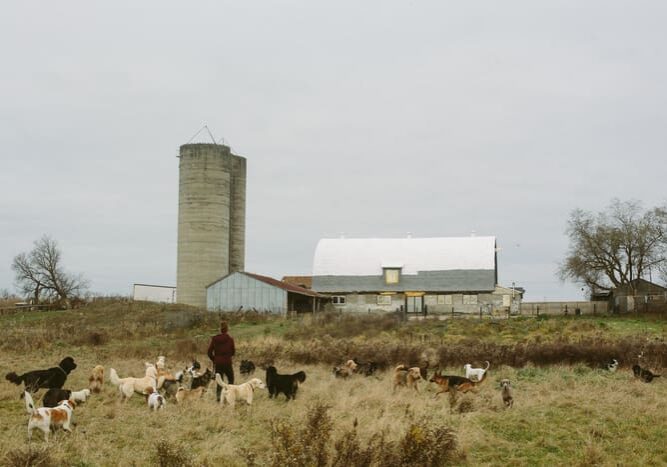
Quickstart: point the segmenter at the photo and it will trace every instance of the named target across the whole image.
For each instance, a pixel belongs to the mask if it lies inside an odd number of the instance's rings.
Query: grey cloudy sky
[[[596,1],[304,1],[116,2],[8,2],[0,18],[2,85],[0,89],[0,140],[2,151],[0,178],[0,288],[12,288],[11,260],[43,234],[50,234],[62,247],[66,268],[89,277],[93,292],[129,294],[132,282],[175,284],[178,183],[178,150],[204,123],[248,159],[247,270],[275,276],[310,273],[315,245],[320,237],[346,236],[459,236],[471,233],[498,236],[500,282],[525,286],[532,300],[582,297],[578,286],[560,283],[554,273],[568,246],[564,233],[568,212],[577,207],[599,211],[614,197],[641,200],[649,207],[665,201],[667,130],[666,2]]]

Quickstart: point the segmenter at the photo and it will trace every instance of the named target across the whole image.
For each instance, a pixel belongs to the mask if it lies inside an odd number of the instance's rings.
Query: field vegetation
[[[181,407],[171,400],[164,412],[150,413],[139,394],[123,405],[115,388],[107,383],[103,392],[75,410],[77,425],[72,435],[59,432],[46,450],[39,433],[29,446],[27,439],[27,417],[19,389],[3,379],[0,385],[0,465],[276,465],[666,465],[667,386],[661,377],[649,385],[633,379],[630,367],[643,351],[643,364],[660,373],[667,364],[667,321],[659,316],[619,316],[405,321],[400,315],[324,316],[285,320],[256,314],[225,315],[237,344],[236,380],[240,358],[252,359],[258,366],[274,363],[282,374],[303,370],[308,374],[294,402],[270,400],[265,390],[257,393],[252,409],[240,404],[233,410],[215,404],[213,383],[203,399]],[[79,366],[70,376],[65,387],[76,390],[86,387],[91,368],[97,364],[115,368],[121,376],[142,376],[145,362],[164,354],[171,369],[181,369],[193,356],[206,363],[205,351],[210,336],[216,333],[221,316],[183,307],[119,301],[99,301],[79,310],[28,313],[0,316],[0,371],[4,374],[54,366],[63,356],[73,355]],[[392,392],[392,368],[397,364],[440,366],[446,373],[462,375],[464,363],[482,364],[485,359],[491,362],[489,377],[474,394],[434,398],[437,386],[421,382],[419,394],[405,388]],[[379,362],[383,370],[371,377],[355,376],[346,380],[334,379],[330,368],[352,357]],[[515,407],[504,409],[497,382],[508,377],[514,386]],[[613,356],[622,362],[616,374],[598,368],[599,363]],[[255,376],[265,379],[259,367]]]

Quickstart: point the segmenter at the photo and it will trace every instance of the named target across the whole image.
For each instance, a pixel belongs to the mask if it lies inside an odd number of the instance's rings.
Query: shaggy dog
[[[124,378],[119,378],[115,369],[111,368],[110,371],[110,380],[113,385],[119,388],[121,395],[121,400],[125,400],[130,398],[134,392],[141,394],[146,394],[148,388],[155,388],[157,384],[157,369],[152,365],[147,365],[145,376],[141,378],[128,377]]]
[[[484,374],[489,370],[490,364],[487,360],[486,363],[486,368],[473,368],[471,364],[464,365],[465,375],[466,378],[475,381],[480,381],[484,378]]]
[[[507,408],[511,408],[513,405],[513,393],[510,380],[506,379],[502,379],[500,382],[501,394],[503,402]]]
[[[55,407],[48,407],[36,408],[29,391],[25,391],[24,396],[27,410],[30,415],[28,426],[28,439],[31,440],[33,429],[38,428],[43,432],[45,441],[48,441],[49,434],[52,427],[54,428],[61,427],[67,432],[71,432],[70,426],[72,419],[72,415],[75,405],[73,401],[69,400],[63,400]]]
[[[191,384],[191,389],[196,389],[200,387],[207,387],[212,379],[213,379],[213,375],[210,369],[207,368],[205,372],[201,375],[193,377]]]
[[[197,388],[189,390],[182,387],[180,387],[176,393],[175,397],[178,404],[181,404],[187,401],[192,400],[201,399],[207,387],[201,386]]]
[[[165,356],[158,356],[156,361],[155,366],[158,370],[165,370],[166,366],[165,364],[166,358]]]
[[[38,391],[41,388],[62,388],[70,372],[77,368],[72,357],[66,357],[60,362],[58,366],[43,370],[38,370],[30,371],[19,376],[16,372],[11,372],[6,375],[7,380],[17,385],[24,383],[25,390],[33,393]]]
[[[306,374],[302,371],[292,374],[278,374],[277,369],[273,366],[269,366],[266,371],[266,385],[268,388],[270,398],[277,397],[281,392],[285,395],[288,401],[295,398],[300,383],[303,383],[306,379]]]
[[[394,371],[393,386],[394,393],[397,387],[401,386],[415,389],[415,391],[419,392],[418,385],[417,383],[422,379],[420,368],[416,367],[409,368],[405,365],[401,364],[396,367]]]
[[[372,376],[380,367],[374,362],[360,362],[355,358],[351,360],[357,366],[355,372],[367,376]]]
[[[240,364],[240,373],[243,375],[248,375],[253,374],[256,368],[255,365],[252,361],[248,360],[242,360]]]
[[[652,373],[649,369],[642,368],[638,365],[634,365],[632,368],[634,376],[638,378],[647,383],[651,383],[653,379],[661,376],[662,375]]]
[[[56,407],[61,401],[69,399],[73,391],[66,389],[52,388],[47,390],[42,399],[42,405],[49,408]]]
[[[160,409],[164,409],[166,405],[166,401],[165,398],[152,388],[147,388],[152,390],[150,394],[146,394],[146,397],[148,408],[153,411],[156,411]]]
[[[248,405],[252,405],[255,388],[265,389],[266,385],[258,378],[253,378],[247,382],[239,385],[228,384],[223,381],[220,374],[216,373],[215,379],[217,384],[223,388],[222,396],[220,402],[222,404],[226,401],[229,406],[233,408],[237,400],[245,400]]]
[[[345,378],[349,377],[356,372],[358,368],[358,364],[353,360],[355,359],[350,359],[343,365],[339,367],[333,367],[333,373],[336,377]]]
[[[439,369],[434,374],[429,381],[437,384],[441,388],[435,395],[435,397],[442,393],[450,391],[459,392],[459,391],[464,393],[473,389],[485,380],[485,373],[480,381],[473,381],[470,379],[464,377],[451,375],[442,375]]]
[[[100,365],[96,365],[93,369],[89,378],[89,389],[94,393],[100,393],[102,389],[104,382],[104,367]]]

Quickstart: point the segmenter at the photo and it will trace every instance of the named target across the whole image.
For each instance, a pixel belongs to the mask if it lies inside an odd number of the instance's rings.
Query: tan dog
[[[344,364],[339,367],[333,367],[333,374],[337,377],[346,378],[350,376],[356,372],[358,368],[358,364],[351,359]]]
[[[216,373],[216,383],[223,388],[223,393],[220,402],[222,405],[225,400],[232,408],[235,406],[236,400],[245,400],[248,405],[252,405],[255,389],[265,389],[266,385],[258,378],[254,378],[245,383],[238,385],[226,384],[219,373]]]
[[[89,378],[89,390],[94,393],[100,393],[102,389],[104,382],[104,372],[105,370],[103,366],[97,364],[93,369]]]
[[[190,400],[194,400],[201,399],[206,389],[203,385],[199,387],[191,390],[180,387],[176,393],[176,401],[180,404]]]
[[[396,367],[395,369],[393,385],[393,390],[395,391],[397,387],[401,386],[415,389],[415,391],[419,392],[418,385],[417,383],[422,379],[421,372],[419,367],[415,367],[409,368],[405,365],[401,364]]]
[[[125,378],[119,378],[114,368],[110,368],[110,380],[113,385],[119,388],[121,395],[121,400],[127,400],[136,392],[140,394],[146,394],[147,388],[155,388],[157,384],[157,371],[154,365],[148,364],[146,366],[146,375],[142,378],[127,377]]]
[[[71,432],[70,426],[72,419],[72,415],[75,405],[74,401],[68,400],[64,400],[59,402],[58,406],[54,407],[46,407],[36,408],[33,400],[29,392],[25,390],[24,395],[26,408],[30,416],[28,424],[28,439],[31,440],[33,429],[38,428],[43,432],[45,441],[48,441],[49,434],[52,428],[62,427],[66,432]]]

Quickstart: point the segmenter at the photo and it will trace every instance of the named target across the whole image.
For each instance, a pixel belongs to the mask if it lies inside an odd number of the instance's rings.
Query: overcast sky
[[[162,1],[6,2],[0,20],[1,84],[0,91],[0,288],[13,288],[12,258],[47,233],[59,242],[67,270],[85,274],[94,292],[129,294],[133,282],[175,285],[178,193],[178,149],[205,123],[248,161],[246,270],[267,275],[310,274],[316,241],[345,233],[346,237],[440,236],[493,235],[498,238],[500,283],[526,287],[528,300],[581,299],[580,286],[560,282],[554,274],[567,249],[566,222],[572,209],[602,210],[612,198],[641,200],[649,207],[665,202],[667,169],[667,3],[660,1],[390,1],[248,1],[170,2]]]

